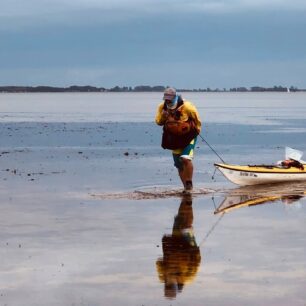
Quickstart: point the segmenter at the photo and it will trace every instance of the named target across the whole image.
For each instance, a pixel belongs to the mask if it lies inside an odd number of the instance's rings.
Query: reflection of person
[[[175,298],[178,292],[181,292],[185,284],[192,282],[196,275],[201,261],[200,248],[197,246],[192,227],[193,221],[192,198],[183,198],[179,208],[178,214],[175,218],[171,235],[164,235],[162,239],[163,257],[157,260],[156,265],[160,281],[164,283],[164,293],[166,298]]]
[[[181,96],[177,94],[176,90],[173,88],[166,88],[163,98],[164,102],[159,105],[158,108],[155,120],[157,124],[163,126],[162,148],[172,150],[175,167],[178,169],[179,175],[184,187],[184,192],[190,192],[193,187],[192,183],[193,169],[192,159],[197,137],[201,130],[201,123],[197,109],[190,101],[183,100]]]

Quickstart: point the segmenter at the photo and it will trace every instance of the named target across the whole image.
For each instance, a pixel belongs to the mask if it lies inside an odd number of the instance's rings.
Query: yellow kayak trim
[[[292,197],[296,196],[300,197],[297,200],[306,196],[306,191],[305,191],[300,193],[284,194],[277,195],[263,196],[257,196],[253,198],[248,199],[244,201],[243,200],[239,202],[227,205],[228,206],[223,206],[225,201],[225,199],[222,203],[214,212],[214,214],[224,213],[227,212],[244,207],[247,207],[259,205],[267,203],[274,203],[275,201],[289,199]]]
[[[215,210],[214,214],[217,214],[223,212],[228,212],[232,210],[244,207],[253,206],[262,204],[275,201],[281,199],[281,196],[266,196],[268,197],[264,197],[246,200],[246,201],[233,204],[223,208],[220,207]]]
[[[297,167],[283,168],[272,165],[239,165],[221,164],[215,163],[214,166],[235,171],[245,172],[260,173],[279,174],[283,173],[290,174],[305,174],[306,172],[306,164],[303,164],[304,168],[304,170],[296,168]]]

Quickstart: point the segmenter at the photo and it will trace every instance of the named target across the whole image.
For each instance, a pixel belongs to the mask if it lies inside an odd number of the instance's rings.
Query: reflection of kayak
[[[232,210],[240,208],[249,206],[253,206],[262,204],[275,201],[275,200],[279,200],[282,196],[269,196],[263,197],[253,198],[246,196],[240,195],[241,196],[237,196],[230,197],[232,196],[227,197],[215,211],[214,213],[217,214],[223,212],[228,212]]]
[[[244,207],[260,205],[260,204],[271,203],[275,201],[280,200],[284,203],[287,204],[291,204],[301,199],[305,195],[298,195],[276,196],[269,196],[256,198],[252,198],[246,199],[246,196],[242,196],[231,197],[227,197],[215,211],[214,214],[216,214],[228,212],[232,210]]]
[[[223,175],[232,182],[236,184],[244,186],[247,185],[252,185],[274,183],[286,182],[295,181],[301,181],[306,180],[306,164],[303,164],[304,168],[303,170],[299,168],[295,167],[284,168],[273,165],[251,165],[243,166],[239,165],[221,164],[216,163],[215,167],[222,172]]]
[[[280,201],[285,204],[290,204],[295,203],[306,195],[306,183],[295,184],[297,183],[284,183],[282,184],[276,184],[268,186],[261,185],[249,187],[240,187],[231,191],[225,198],[220,205],[214,212],[216,214],[228,212],[238,208],[254,206],[263,204],[268,203],[275,203]]]

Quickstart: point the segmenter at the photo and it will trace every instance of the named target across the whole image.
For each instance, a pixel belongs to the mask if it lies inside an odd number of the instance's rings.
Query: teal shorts
[[[185,148],[181,149],[173,150],[172,153],[174,162],[174,166],[180,170],[181,170],[183,166],[182,159],[183,158],[191,160],[193,159],[194,151],[197,139],[197,137],[195,137]]]

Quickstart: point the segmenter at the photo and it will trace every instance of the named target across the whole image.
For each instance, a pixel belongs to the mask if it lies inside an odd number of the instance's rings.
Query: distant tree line
[[[267,87],[253,86],[255,87],[250,87],[250,89],[244,88],[246,87],[231,88],[230,91],[233,92],[284,92],[291,91],[289,92],[306,91],[298,88],[293,86],[287,87],[277,86],[271,87],[265,88]]]
[[[80,86],[74,85],[67,87],[38,86],[0,86],[0,92],[15,93],[22,93],[26,92],[30,93],[57,92],[163,92],[167,86],[155,86],[141,85],[133,87],[123,86],[124,87],[117,86],[110,88],[90,86]],[[294,86],[286,87],[280,86],[268,87],[254,86],[249,88],[243,87],[236,87],[228,89],[224,88],[222,89],[217,88],[213,89],[209,88],[187,89],[182,88],[177,91],[184,92],[249,92],[285,92],[289,91],[291,92],[306,91],[306,89],[300,89]]]
[[[42,86],[38,86],[34,87],[30,86],[0,86],[0,92],[12,92],[16,93],[21,92],[27,92],[31,93],[42,92],[97,92],[106,91],[106,89],[104,88],[99,88],[92,86],[79,86],[73,85],[75,86],[66,87],[62,87]]]

